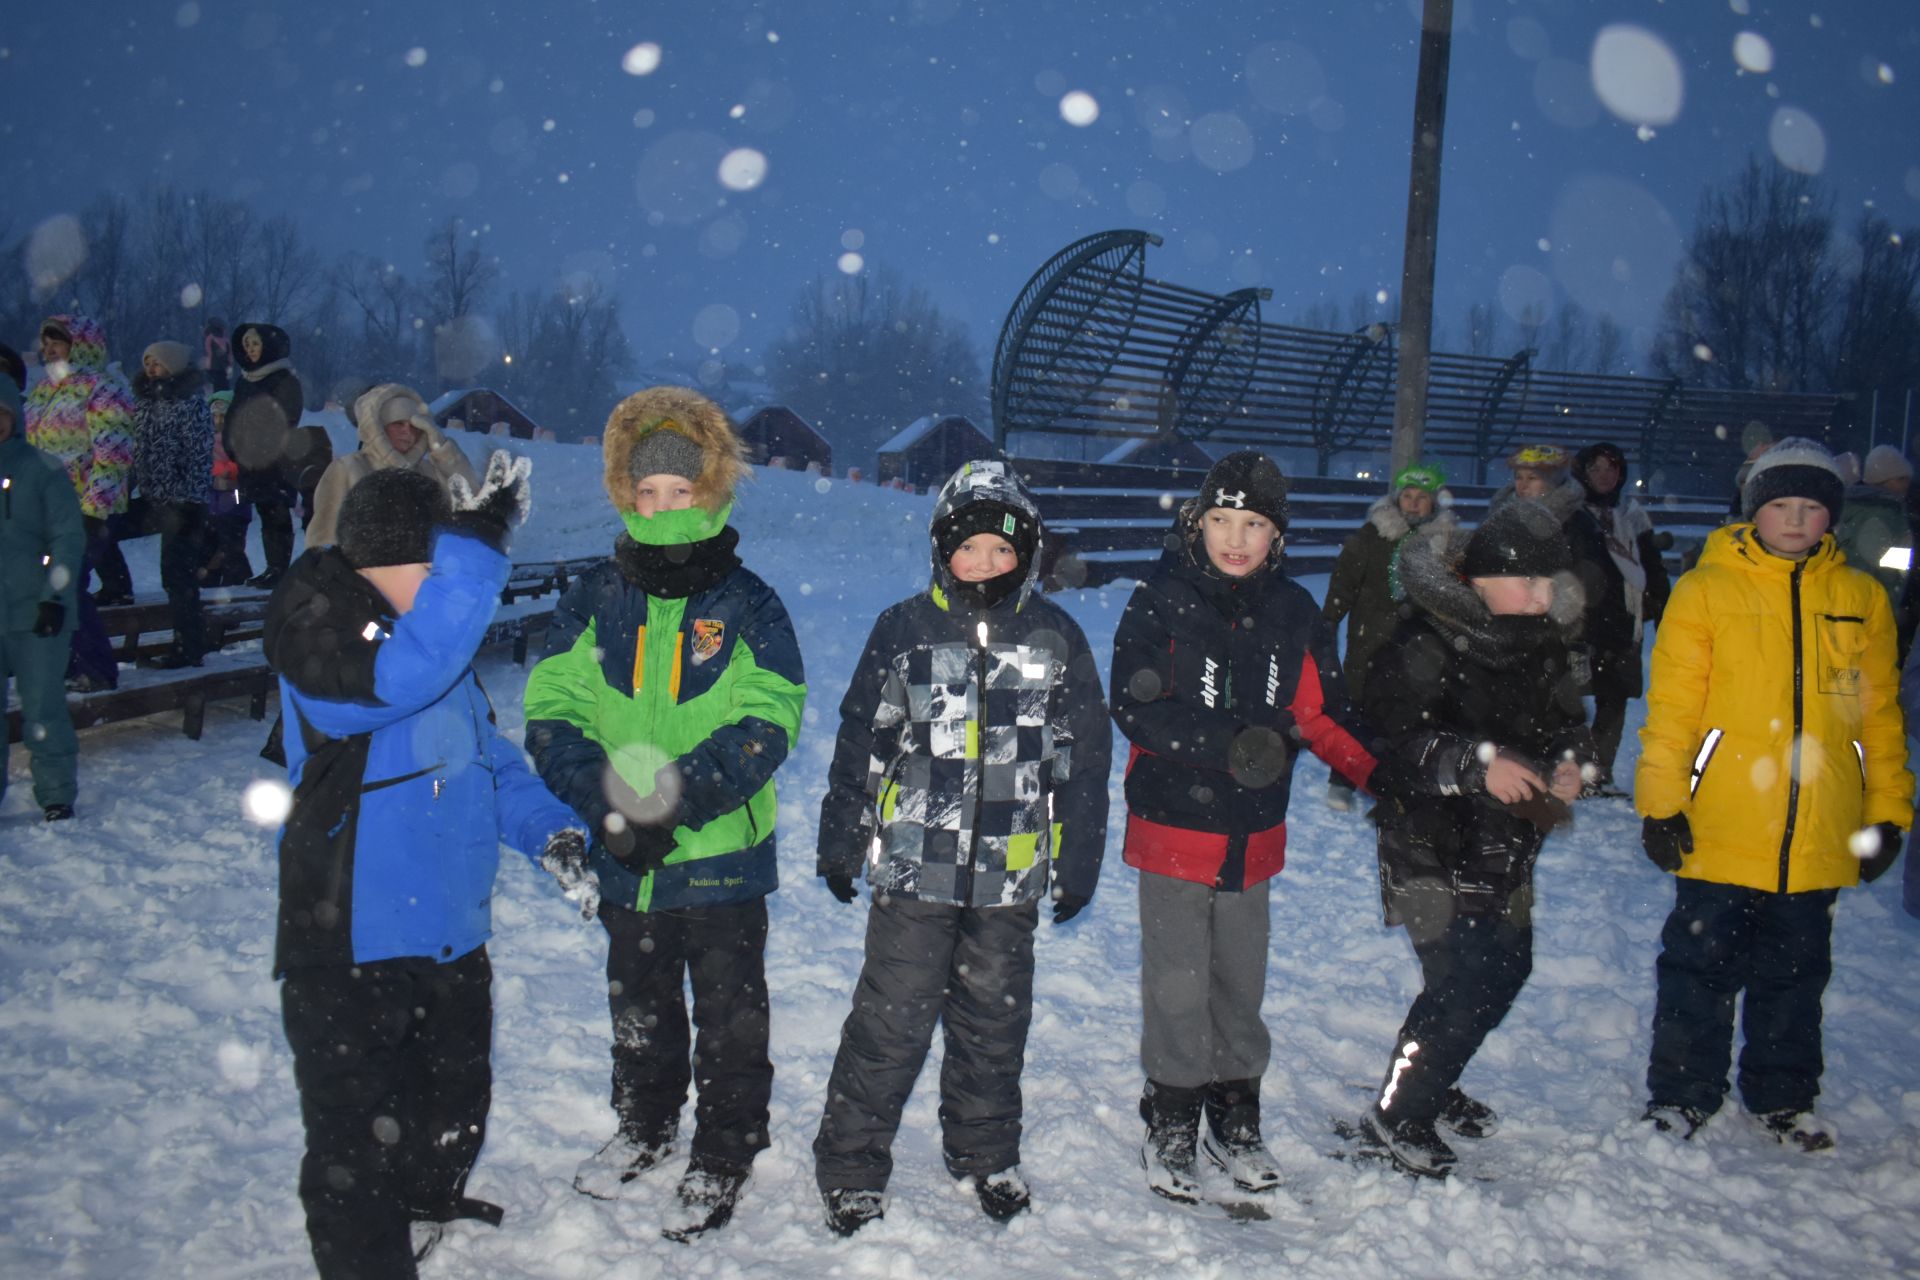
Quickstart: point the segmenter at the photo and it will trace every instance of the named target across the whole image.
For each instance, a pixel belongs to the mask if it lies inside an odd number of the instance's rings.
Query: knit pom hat
[[[1560,524],[1547,509],[1534,502],[1511,501],[1491,513],[1469,539],[1458,571],[1466,578],[1513,577],[1548,577],[1571,568],[1571,555]]]
[[[432,533],[451,518],[451,504],[440,483],[422,473],[408,468],[387,468],[374,471],[352,486],[341,505],[336,524],[337,546],[355,569],[431,562]]]
[[[1912,477],[1913,468],[1906,456],[1896,447],[1889,445],[1878,445],[1869,451],[1861,467],[1861,481],[1867,484],[1877,485],[1898,479]]]
[[[1759,509],[1768,503],[1786,497],[1799,497],[1818,502],[1827,508],[1831,522],[1838,523],[1844,504],[1844,487],[1833,455],[1818,442],[1802,437],[1790,437],[1777,443],[1753,462],[1742,488],[1742,510],[1744,519],[1751,521]]]
[[[1217,508],[1250,511],[1268,518],[1283,533],[1288,525],[1287,484],[1281,468],[1266,454],[1244,449],[1228,455],[1213,465],[1203,483],[1196,508],[1198,514]]]
[[[988,533],[1004,538],[1014,548],[1019,563],[1011,576],[1022,578],[1038,544],[1038,526],[1030,513],[1009,504],[990,499],[976,499],[959,507],[933,527],[932,536],[941,561],[948,562],[966,541],[977,534]]]

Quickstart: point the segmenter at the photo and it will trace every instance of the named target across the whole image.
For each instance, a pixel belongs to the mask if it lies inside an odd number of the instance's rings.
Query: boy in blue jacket
[[[484,1137],[491,1085],[490,904],[502,840],[550,870],[589,916],[598,900],[579,823],[530,771],[517,748],[498,734],[489,701],[469,665],[495,613],[510,567],[505,551],[510,527],[525,517],[528,465],[496,452],[479,496],[458,485],[455,511],[438,483],[414,472],[381,471],[355,488],[341,508],[338,545],[310,550],[291,567],[269,604],[264,651],[280,676],[293,804],[279,841],[280,899],[275,965],[308,1139],[299,1182],[313,1254],[321,1277],[409,1277],[448,1220],[473,1217],[498,1225],[502,1210],[463,1194]]]

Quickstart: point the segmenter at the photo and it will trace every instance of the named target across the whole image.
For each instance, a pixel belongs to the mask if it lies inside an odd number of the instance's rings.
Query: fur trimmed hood
[[[1514,630],[1495,618],[1459,570],[1471,535],[1456,524],[1450,529],[1435,529],[1432,522],[1400,545],[1398,579],[1410,602],[1457,645],[1487,666],[1504,667],[1525,655],[1514,651]],[[1585,592],[1571,571],[1553,574],[1554,598],[1548,615],[1562,640],[1578,634],[1585,605]]]
[[[693,483],[695,505],[709,512],[716,512],[733,500],[734,490],[745,473],[744,455],[736,429],[725,413],[712,401],[692,389],[674,386],[655,386],[630,395],[613,409],[603,434],[604,485],[611,503],[624,516],[633,514],[633,481],[628,474],[628,460],[639,442],[656,430],[669,429],[678,431],[702,449],[703,471]]]
[[[383,383],[368,389],[353,400],[352,411],[361,450],[368,454],[376,469],[412,466],[446,438],[427,412],[423,398],[411,388],[399,383]],[[403,396],[411,399],[416,410],[406,417],[418,433],[412,448],[403,454],[393,447],[385,432],[385,423],[375,420],[383,416],[380,411],[395,399]]]
[[[1366,520],[1382,538],[1391,543],[1396,543],[1415,529],[1398,506],[1398,493],[1385,495],[1375,500],[1368,510]],[[1451,508],[1451,496],[1444,489],[1436,498],[1434,514],[1418,528],[1428,533],[1450,533],[1458,528],[1458,519]]]

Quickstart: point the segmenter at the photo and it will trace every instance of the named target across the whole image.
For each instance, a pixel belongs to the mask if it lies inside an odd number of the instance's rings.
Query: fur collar
[[[1572,573],[1555,574],[1554,603],[1547,617],[1552,626],[1533,626],[1522,620],[1494,616],[1458,570],[1470,536],[1458,528],[1433,531],[1430,526],[1402,543],[1399,555],[1399,578],[1408,598],[1433,627],[1479,664],[1501,670],[1532,661],[1549,642],[1563,642],[1577,631],[1584,608],[1584,594]]]
[[[282,358],[267,362],[255,368],[241,370],[241,376],[249,382],[261,382],[275,372],[291,369],[290,358]]]
[[[1383,539],[1390,543],[1397,543],[1415,528],[1398,506],[1396,494],[1389,494],[1376,499],[1368,510],[1367,521]],[[1430,532],[1438,531],[1448,533],[1458,528],[1458,520],[1449,506],[1436,504],[1434,514],[1418,528]]]
[[[1563,527],[1586,502],[1585,488],[1569,475],[1557,486],[1539,498],[1531,499],[1549,511]],[[1519,497],[1510,483],[1500,489],[1489,502],[1488,511],[1489,515],[1513,501],[1528,501]]]

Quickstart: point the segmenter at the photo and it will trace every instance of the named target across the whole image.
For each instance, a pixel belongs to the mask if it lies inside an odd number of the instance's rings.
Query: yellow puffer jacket
[[[1860,865],[1848,842],[1856,830],[1882,821],[1910,827],[1914,787],[1897,696],[1895,627],[1885,589],[1866,573],[1849,568],[1829,535],[1799,563],[1771,555],[1758,543],[1752,524],[1733,524],[1711,534],[1698,565],[1677,582],[1658,629],[1636,787],[1636,807],[1644,817],[1687,813],[1695,843],[1680,876],[1780,893],[1854,886]]]

